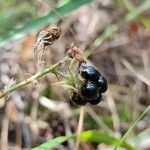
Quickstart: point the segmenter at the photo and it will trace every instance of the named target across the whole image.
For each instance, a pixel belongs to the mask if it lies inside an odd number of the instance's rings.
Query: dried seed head
[[[61,33],[61,29],[59,27],[53,26],[55,27],[50,27],[41,31],[38,36],[37,41],[34,47],[34,51],[35,51],[37,56],[38,66],[43,66],[44,58],[44,56],[43,55],[46,49],[46,46],[49,46],[53,44],[53,42],[59,38]]]
[[[55,40],[59,38],[61,34],[61,29],[58,27],[50,27],[46,30],[52,35],[53,40]]]
[[[41,31],[40,32],[38,36],[37,41],[34,47],[34,49],[40,49],[45,50],[45,47],[49,45],[52,45],[54,41],[58,39],[60,37],[61,33],[61,29],[58,27],[50,27]]]
[[[78,63],[80,64],[85,63],[86,62],[83,56],[83,51],[82,51],[74,45],[74,42],[72,42],[68,48],[66,49],[68,49],[67,53],[70,58],[74,58],[75,59],[80,62]]]

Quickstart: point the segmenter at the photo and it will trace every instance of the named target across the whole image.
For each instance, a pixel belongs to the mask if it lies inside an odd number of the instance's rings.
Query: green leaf
[[[140,20],[143,24],[145,27],[149,28],[150,26],[150,19],[143,17],[141,17]]]
[[[108,135],[108,134],[101,133],[97,131],[95,131],[89,130],[91,131],[86,131],[81,133],[80,138],[81,141],[88,142],[93,142],[98,144],[100,143],[104,143],[109,145],[113,145],[116,146],[119,142],[120,140]],[[37,147],[32,149],[33,150],[50,150],[48,149],[54,148],[58,145],[70,139],[74,139],[77,137],[74,135],[70,135],[72,136],[63,136],[55,138]],[[128,150],[136,150],[133,147],[125,142],[123,142],[120,146],[127,149]]]
[[[83,132],[80,137],[81,139],[81,141],[85,141],[99,143],[104,143],[109,145],[113,145],[116,146],[119,142],[120,140],[108,135],[108,134],[101,133],[96,131],[85,131],[87,132]],[[128,150],[135,150],[135,148],[134,148],[130,145],[125,142],[123,142],[120,146],[127,149]]]
[[[45,143],[40,145],[40,146],[37,147],[32,149],[33,150],[48,150],[55,147],[60,144],[68,140],[69,139],[75,137],[73,135],[71,136],[61,136],[48,141],[48,142]]]
[[[126,16],[126,20],[129,21],[134,19],[147,10],[150,9],[150,0],[146,0],[142,2],[137,8],[133,8],[131,12],[130,10],[130,13]]]
[[[145,27],[150,27],[150,19],[148,19],[141,15],[143,12],[149,9],[150,9],[150,1],[148,0],[143,1],[137,8],[133,5],[131,1],[125,0],[116,0],[116,2],[126,8],[129,12],[129,13],[126,17],[127,20],[129,21],[134,19],[137,18],[140,20]]]
[[[66,15],[79,7],[84,4],[91,2],[91,0],[71,0],[65,4],[64,5],[60,7],[55,9],[55,10],[50,12],[48,15],[38,18],[37,19],[26,24],[21,28],[17,29],[13,29],[15,30],[9,32],[5,34],[1,37],[0,38],[0,46],[2,46],[9,42],[9,41],[21,38],[22,37],[27,33],[33,31],[31,30],[37,29],[45,25],[56,22],[59,18],[65,15]]]

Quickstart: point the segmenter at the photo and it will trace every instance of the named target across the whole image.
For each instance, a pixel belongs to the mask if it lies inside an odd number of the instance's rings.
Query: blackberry
[[[87,81],[89,82],[85,82],[81,88],[81,94],[84,98],[85,96],[85,99],[89,100],[95,98],[93,97],[97,97],[99,94],[99,89],[96,83],[95,82]]]
[[[82,77],[87,80],[93,81],[97,81],[98,80],[100,75],[101,75],[94,67],[90,66],[81,66],[80,70],[80,74],[81,76]]]
[[[78,93],[74,92],[72,96],[72,99],[71,99],[74,104],[83,106],[87,103],[86,102]]]
[[[97,82],[96,82],[99,88],[100,93],[102,93],[106,92],[108,87],[107,82],[107,81],[103,76],[99,76],[99,78]]]
[[[93,105],[97,105],[102,99],[102,95],[100,93],[99,96],[96,97],[88,101],[89,103]]]

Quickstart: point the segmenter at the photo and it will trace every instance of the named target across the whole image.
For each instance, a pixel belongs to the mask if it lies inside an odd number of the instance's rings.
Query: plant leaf
[[[104,143],[109,145],[113,145],[116,146],[119,142],[120,140],[108,135],[108,134],[101,133],[96,131],[85,131],[87,132],[83,132],[80,137],[81,139],[81,141],[85,141],[99,143]],[[123,142],[120,146],[127,149],[128,150],[135,150],[135,148],[134,148],[130,145],[125,142]]]
[[[138,7],[134,8],[133,9],[133,10],[129,12],[130,13],[126,16],[126,20],[129,21],[134,19],[147,10],[150,9],[150,1],[148,0],[146,0],[142,2]]]
[[[136,18],[135,17],[139,19],[137,20],[140,20],[145,27],[150,27],[150,19],[146,18],[143,16],[142,15],[143,12],[149,9],[150,9],[150,1],[148,0],[143,1],[138,7],[135,7],[132,3],[131,1],[123,0],[116,0],[116,2],[126,8],[129,12],[129,14],[127,16],[127,20],[131,20]]]
[[[120,145],[125,141],[131,132],[132,132],[136,125],[140,120],[146,113],[150,112],[150,104],[145,110],[139,117],[130,127],[127,131],[122,137],[119,141],[119,144],[118,142],[115,148],[115,150],[117,150]]]
[[[32,149],[33,150],[48,150],[55,147],[60,144],[66,141],[71,138],[73,138],[73,136],[61,136],[59,137],[58,137],[48,141],[48,142],[45,143],[40,145],[40,146],[37,147]]]
[[[81,141],[98,143],[104,143],[109,145],[113,145],[116,146],[119,142],[120,140],[106,134],[98,132],[99,131],[94,131],[90,130],[88,131],[82,132],[80,136],[80,139]],[[70,139],[74,139],[77,137],[74,135],[70,135],[72,136],[61,136],[53,139],[37,147],[32,149],[33,150],[48,150],[55,147],[60,144]],[[128,150],[136,150],[133,147],[125,142],[122,142],[120,146],[127,149]]]
[[[145,17],[141,17],[140,20],[143,24],[145,27],[149,28],[150,26],[150,19],[149,19]]]

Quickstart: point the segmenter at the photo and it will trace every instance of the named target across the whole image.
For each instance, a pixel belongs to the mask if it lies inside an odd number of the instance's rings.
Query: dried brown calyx
[[[55,40],[56,40],[60,37],[61,33],[61,29],[59,27],[55,26],[51,27],[50,27],[41,31],[40,32],[38,36],[37,41],[34,47],[34,49],[36,56],[38,64],[38,68],[42,68],[43,67],[45,62],[44,57],[44,53],[46,49],[46,46],[49,46],[53,44]]]
[[[67,53],[70,58],[73,58],[77,60],[78,62],[79,60],[79,64],[86,63],[86,62],[83,55],[83,51],[82,51],[74,45],[74,42],[72,42],[69,47],[66,48],[68,49]]]
[[[52,45],[54,41],[58,39],[60,37],[61,33],[61,29],[58,27],[50,27],[48,28],[43,30],[39,33],[36,44],[35,43],[34,50],[36,49],[40,49],[39,48],[44,50],[45,48],[45,46]]]
[[[50,28],[47,30],[52,36],[53,40],[58,39],[60,37],[61,33],[61,29],[58,27],[52,27],[54,28]]]

